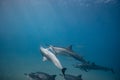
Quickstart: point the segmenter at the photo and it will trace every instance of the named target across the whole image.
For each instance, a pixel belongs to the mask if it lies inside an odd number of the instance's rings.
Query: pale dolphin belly
[[[49,51],[47,52],[49,52],[48,57],[49,55],[50,59],[54,64],[57,68],[62,69],[63,68],[60,62],[56,57],[54,54]]]
[[[47,49],[45,49],[46,55],[45,56],[51,61],[52,61],[55,66],[60,69],[64,69],[63,68],[60,62],[54,54]]]

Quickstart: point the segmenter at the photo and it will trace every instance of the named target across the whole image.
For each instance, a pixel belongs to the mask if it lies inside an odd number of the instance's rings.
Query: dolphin
[[[82,75],[74,76],[75,75],[65,74],[64,79],[67,80],[83,80],[82,77]],[[62,75],[61,74],[61,76],[62,76]]]
[[[88,63],[86,64],[78,64],[72,65],[76,68],[80,68],[80,69],[85,71],[88,72],[90,70],[98,70],[107,71],[111,71],[113,74],[114,72],[112,68],[105,67],[98,65],[97,65],[94,63]]]
[[[34,80],[32,79],[36,80],[40,80],[40,78],[36,75],[33,73],[29,73],[31,74],[24,73],[24,75],[30,80]]]
[[[24,73],[24,75],[30,80],[55,80],[56,75],[50,75],[46,73],[42,72],[37,72],[35,73],[28,73],[30,74]]]
[[[87,63],[87,61],[80,55],[76,53],[72,50],[72,45],[71,45],[66,48],[53,46],[51,44],[49,47],[49,51],[50,50],[56,55],[61,54],[62,55],[66,55],[72,57],[77,60],[83,63]]]
[[[63,67],[57,57],[50,51],[46,48],[40,47],[40,50],[43,57],[43,61],[47,61],[48,60],[52,62],[56,67],[62,71],[63,75],[65,75],[65,72],[67,68],[63,68]]]

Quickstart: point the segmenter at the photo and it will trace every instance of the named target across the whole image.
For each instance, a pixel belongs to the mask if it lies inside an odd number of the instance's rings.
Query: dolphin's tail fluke
[[[64,68],[62,69],[62,73],[65,77],[65,72],[67,69],[68,68]]]

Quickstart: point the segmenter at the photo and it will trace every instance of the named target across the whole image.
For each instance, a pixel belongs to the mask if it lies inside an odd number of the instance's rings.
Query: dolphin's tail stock
[[[65,72],[67,69],[68,68],[63,68],[62,71],[63,76],[65,76]]]

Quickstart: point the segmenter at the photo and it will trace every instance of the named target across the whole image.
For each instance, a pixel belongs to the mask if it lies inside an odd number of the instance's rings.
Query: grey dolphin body
[[[76,53],[72,50],[72,45],[71,45],[68,47],[66,48],[53,46],[51,45],[50,44],[49,49],[57,55],[58,54],[66,55],[72,57],[77,60],[83,63],[87,63],[87,62],[83,57]]]
[[[67,80],[83,80],[82,77],[82,75],[74,76],[75,75],[65,74],[64,79]]]
[[[38,72],[34,73],[28,73],[30,74],[25,73],[25,74],[29,79],[30,80],[55,80],[56,75],[50,75],[46,73],[42,72]]]
[[[85,71],[88,72],[90,70],[98,70],[107,71],[111,71],[113,74],[114,72],[112,68],[105,67],[98,65],[97,65],[94,63],[89,63],[87,64],[75,64],[74,67],[76,68],[80,68],[80,69]]]

